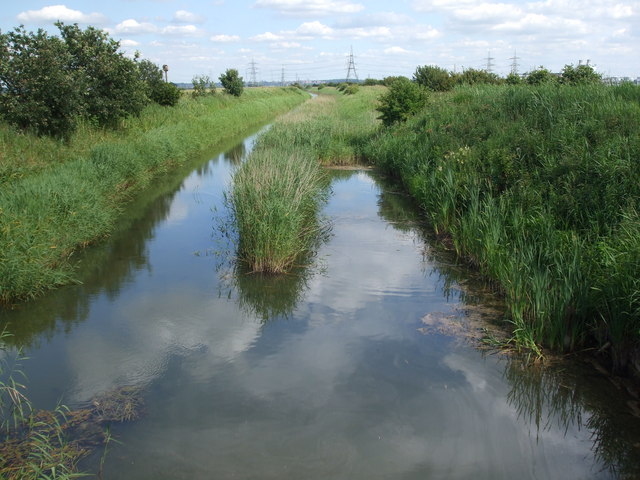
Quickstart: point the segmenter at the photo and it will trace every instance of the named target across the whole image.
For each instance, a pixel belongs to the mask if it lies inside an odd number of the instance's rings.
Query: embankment
[[[240,99],[222,94],[199,99],[183,98],[176,108],[148,107],[139,118],[128,119],[117,132],[107,132],[84,126],[68,143],[17,133],[5,126],[0,126],[3,149],[0,166],[0,304],[6,304],[34,297],[46,290],[73,281],[73,263],[70,258],[74,251],[108,235],[119,213],[133,194],[147,187],[154,177],[181,164],[190,157],[203,152],[228,138],[268,121],[307,99],[308,94],[293,88],[249,89]]]

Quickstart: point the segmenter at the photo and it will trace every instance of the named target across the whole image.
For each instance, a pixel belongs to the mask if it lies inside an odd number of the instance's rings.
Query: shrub
[[[197,98],[198,97],[215,94],[215,85],[208,76],[204,75],[197,75],[192,78],[193,87],[192,96]]]
[[[84,113],[90,119],[102,126],[115,126],[118,120],[133,115],[138,115],[147,102],[146,88],[136,63],[118,51],[120,44],[109,37],[107,33],[91,26],[82,31],[77,24],[67,26],[58,21],[56,24],[71,56],[71,61],[68,67],[75,77],[75,84],[82,96]]]
[[[579,65],[575,67],[572,65],[565,65],[560,78],[560,82],[564,84],[575,85],[581,84],[598,83],[602,83],[602,75],[598,74],[590,65]]]
[[[176,106],[181,95],[181,91],[175,84],[166,82],[160,82],[153,85],[150,95],[151,100],[163,106]]]
[[[512,72],[510,73],[509,73],[505,79],[506,83],[509,85],[518,85],[523,83],[523,79],[516,73]]]
[[[21,27],[0,36],[0,113],[6,121],[23,129],[32,129],[35,133],[66,137],[75,129],[77,115],[82,111],[82,98],[77,88],[76,76],[67,68],[72,62],[70,53],[62,40],[48,35],[41,29],[36,33],[27,32]]]
[[[244,87],[244,83],[242,77],[240,77],[236,69],[227,69],[226,72],[219,77],[221,83],[226,93],[233,95],[237,97],[241,96],[243,92]]]
[[[397,122],[403,122],[423,108],[426,104],[427,97],[426,90],[414,82],[405,77],[399,77],[390,84],[387,92],[380,97],[380,105],[376,108],[381,114],[380,118],[385,126],[389,126]]]
[[[463,73],[456,76],[456,82],[461,85],[493,84],[500,84],[504,81],[497,75],[489,72],[485,70],[480,70],[471,68],[469,69],[465,69]]]
[[[349,84],[343,91],[345,95],[352,95],[357,93],[359,89],[359,86],[356,84]]]
[[[429,65],[431,66],[418,66],[413,77],[414,81],[420,85],[432,91],[447,91],[452,89],[454,85],[454,80],[446,69],[441,68],[437,66]]]
[[[533,70],[527,74],[525,82],[530,85],[539,85],[547,83],[556,83],[556,76],[547,69],[541,66],[537,69]]]

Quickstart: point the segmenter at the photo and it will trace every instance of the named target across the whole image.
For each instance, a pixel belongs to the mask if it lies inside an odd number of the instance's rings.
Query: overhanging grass
[[[430,218],[436,230],[450,235],[457,250],[483,271],[506,296],[518,342],[535,348],[541,344],[562,350],[593,346],[609,348],[614,365],[622,369],[639,356],[640,334],[640,89],[632,86],[612,87],[592,85],[579,87],[465,87],[444,95],[433,95],[425,112],[406,124],[384,132],[367,148],[367,156],[377,165],[401,178]]]
[[[8,135],[6,126],[2,138],[8,147],[3,157],[5,177],[0,190],[0,304],[35,297],[47,289],[72,281],[73,265],[67,260],[74,250],[108,235],[120,210],[133,193],[147,186],[153,177],[183,162],[186,158],[212,147],[223,140],[264,122],[304,101],[309,95],[295,89],[252,89],[240,98],[219,95],[195,101],[183,100],[177,108],[150,107],[139,119],[130,119],[118,132],[104,132],[85,128],[67,144],[20,134]],[[19,165],[20,154],[36,159],[29,165]]]

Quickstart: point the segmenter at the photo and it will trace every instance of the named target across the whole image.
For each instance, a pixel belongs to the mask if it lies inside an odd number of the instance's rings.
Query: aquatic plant
[[[609,87],[598,84],[570,86],[545,84],[538,86],[519,85],[458,87],[451,92],[431,97],[429,108],[408,123],[384,131],[364,149],[367,156],[375,165],[400,178],[422,207],[437,232],[448,236],[457,252],[482,271],[507,300],[516,342],[538,351],[540,344],[560,350],[574,350],[595,345],[609,350],[612,365],[623,370],[633,362],[640,345],[640,187],[640,88],[633,86]]]

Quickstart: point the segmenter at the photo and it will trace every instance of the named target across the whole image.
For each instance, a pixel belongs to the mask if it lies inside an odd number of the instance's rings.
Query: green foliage
[[[380,105],[376,108],[381,114],[380,118],[386,127],[398,122],[404,122],[411,116],[423,109],[426,104],[427,98],[427,94],[425,89],[405,77],[399,77],[391,82],[386,93],[380,97]]]
[[[49,36],[42,29],[33,34],[20,27],[9,33],[0,35],[0,113],[4,119],[22,129],[29,129],[40,134],[68,137],[74,131],[80,115],[101,126],[116,126],[121,119],[139,114],[148,100],[148,88],[136,63],[118,52],[119,44],[102,31],[92,27],[82,30],[76,25],[69,26],[58,22],[61,38]]]
[[[385,77],[382,81],[382,84],[388,87],[397,80],[404,79],[410,80],[406,77],[402,76],[387,76],[389,77]]]
[[[516,73],[512,72],[510,73],[509,73],[505,79],[505,83],[509,85],[519,85],[523,83],[524,83],[524,81],[521,76]]]
[[[119,51],[119,42],[110,38],[105,31],[90,27],[83,30],[76,25],[65,25],[59,21],[56,24],[71,56],[71,62],[68,67],[74,74],[76,85],[83,99],[83,114],[99,125],[114,127],[118,121],[132,115],[139,115],[147,102],[146,87],[140,76],[137,64]]]
[[[74,263],[70,255],[74,251],[109,234],[122,208],[134,193],[146,187],[155,176],[186,161],[189,157],[210,148],[225,138],[239,135],[247,129],[260,124],[304,101],[309,95],[293,89],[258,89],[245,93],[242,98],[217,95],[193,101],[181,101],[175,108],[167,109],[157,105],[149,105],[139,118],[130,118],[119,132],[111,132],[85,125],[65,143],[28,135],[18,135],[0,123],[0,137],[4,142],[4,155],[0,160],[0,186],[0,305],[32,298],[53,287],[73,282]],[[25,158],[33,159],[34,165],[24,163]],[[10,165],[4,165],[5,160],[12,160]]]
[[[215,85],[209,77],[205,75],[195,75],[192,80],[193,87],[192,96],[196,98],[215,94]]]
[[[362,84],[364,86],[373,86],[382,85],[384,84],[382,80],[375,79],[371,78],[366,78]]]
[[[219,79],[226,93],[238,97],[242,95],[244,87],[244,83],[242,77],[240,77],[236,69],[227,69],[225,73],[220,75]]]
[[[498,75],[482,70],[470,68],[463,71],[463,73],[456,76],[455,80],[458,85],[467,85],[490,84],[497,85],[503,83],[503,80]]]
[[[276,149],[257,149],[233,176],[229,202],[237,227],[239,238],[238,255],[253,272],[283,273],[289,270],[298,257],[308,251],[316,241],[323,228],[318,218],[319,206],[326,200],[328,191],[324,186],[323,173],[318,162],[312,156],[290,151],[288,146]]]
[[[537,69],[533,70],[527,74],[525,80],[527,84],[532,85],[539,85],[549,83],[557,83],[557,77],[547,69],[541,66]]]
[[[77,77],[68,69],[73,59],[64,42],[58,38],[50,36],[40,29],[36,34],[26,31],[22,26],[11,32],[0,35],[0,115],[8,122],[22,129],[30,129],[36,133],[66,137],[75,129],[77,116],[83,109],[83,99],[77,87]]]
[[[176,106],[181,96],[181,91],[175,84],[161,81],[152,85],[150,93],[150,99],[156,103],[163,106]]]
[[[447,70],[437,66],[430,65],[428,66],[418,66],[414,74],[413,78],[416,83],[432,91],[440,92],[452,90],[455,81]]]
[[[377,165],[400,177],[427,213],[436,231],[448,233],[457,251],[478,267],[506,297],[517,343],[535,349],[541,344],[560,350],[610,345],[612,364],[624,370],[640,346],[640,181],[640,87],[613,87],[596,84],[569,86],[547,83],[542,85],[459,87],[450,94],[432,97],[428,109],[405,124],[383,132],[364,152]]]
[[[602,83],[602,75],[597,73],[590,65],[581,64],[576,67],[572,65],[565,65],[560,78],[560,82],[564,84],[575,85],[594,83]]]
[[[352,95],[356,94],[359,90],[359,86],[356,84],[349,84],[343,91],[344,94],[347,95]]]

